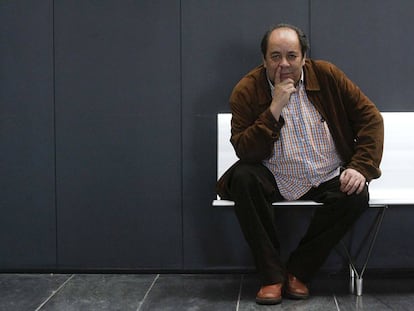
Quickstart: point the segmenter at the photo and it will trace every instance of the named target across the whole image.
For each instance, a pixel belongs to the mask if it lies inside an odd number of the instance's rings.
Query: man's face
[[[295,31],[289,28],[278,28],[271,33],[268,40],[268,45],[265,57],[263,59],[265,69],[266,68],[268,76],[273,84],[275,80],[275,74],[278,67],[280,67],[280,82],[288,78],[292,79],[295,84],[300,80],[302,69],[305,63],[305,56],[302,55],[301,48],[298,36]]]

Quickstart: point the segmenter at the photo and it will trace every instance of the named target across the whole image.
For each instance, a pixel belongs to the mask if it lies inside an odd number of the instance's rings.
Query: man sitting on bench
[[[232,115],[231,142],[239,159],[218,181],[217,192],[221,198],[235,200],[235,211],[244,235],[251,249],[257,270],[261,278],[262,286],[256,296],[256,302],[260,304],[276,304],[281,302],[282,294],[289,298],[306,299],[309,295],[307,283],[323,264],[332,249],[367,208],[369,199],[367,183],[381,174],[379,168],[382,155],[384,129],[381,115],[377,108],[346,75],[331,63],[307,59],[308,42],[303,32],[294,25],[280,24],[265,33],[261,45],[263,64],[249,72],[235,87],[230,98]],[[323,203],[315,209],[309,228],[286,264],[281,262],[279,239],[276,233],[272,202],[284,200],[312,200]]]

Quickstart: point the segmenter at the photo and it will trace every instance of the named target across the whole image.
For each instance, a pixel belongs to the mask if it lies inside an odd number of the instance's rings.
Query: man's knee
[[[352,196],[351,194],[352,200],[355,204],[353,204],[362,208],[362,209],[370,207],[369,206],[369,195],[368,188],[366,185],[361,192],[359,194],[355,193]]]
[[[257,165],[243,164],[242,164],[235,168],[235,169],[232,176],[230,184],[231,190],[236,190],[236,188],[240,190],[240,188],[244,188],[246,189],[258,183],[258,172]]]
[[[361,215],[368,209],[369,205],[369,194],[367,188],[366,186],[362,192],[358,194],[354,193],[354,194],[348,196],[344,208],[346,210],[350,217],[357,218]]]
[[[275,189],[277,188],[276,183],[272,174],[266,167],[260,164],[245,164],[243,163],[236,168],[233,173],[230,183],[230,190],[233,194],[236,192],[263,191],[267,194],[274,193]]]

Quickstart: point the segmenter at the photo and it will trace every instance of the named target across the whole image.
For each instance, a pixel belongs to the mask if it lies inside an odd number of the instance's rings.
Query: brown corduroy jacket
[[[306,93],[309,99],[319,112],[328,125],[338,152],[346,168],[352,168],[363,174],[368,182],[373,179],[378,178],[381,174],[379,167],[382,156],[384,131],[382,116],[377,108],[345,74],[330,62],[307,59],[303,68]],[[284,121],[282,117],[277,121],[273,116],[269,109],[271,101],[271,92],[264,66],[260,65],[251,71],[238,82],[233,91],[230,98],[230,104],[232,112],[231,137],[231,142],[240,160],[227,171],[219,180],[217,184],[217,193],[223,198],[230,198],[227,188],[229,179],[235,166],[242,162],[260,163],[271,156],[274,144],[279,137]]]

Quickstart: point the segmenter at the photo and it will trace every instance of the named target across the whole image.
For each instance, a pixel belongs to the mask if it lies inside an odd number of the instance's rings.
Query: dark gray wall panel
[[[215,209],[210,205],[215,196],[216,164],[216,112],[229,111],[228,98],[233,87],[242,76],[255,66],[261,63],[260,44],[261,37],[270,26],[282,22],[296,24],[308,31],[308,0],[298,1],[198,1],[182,0],[182,62],[183,84],[183,192],[184,226],[184,267],[188,269],[234,268],[252,266],[251,258],[232,210]]]
[[[181,267],[182,259],[181,254],[182,244],[181,207],[180,68],[179,1],[73,1],[55,1],[56,64],[57,180],[58,224],[58,267],[89,268],[159,268],[164,269]]]
[[[52,1],[0,1],[0,151],[0,269],[16,269],[47,268],[54,267],[56,254],[55,223],[54,160],[53,79],[53,54]]]
[[[358,83],[361,88],[377,105],[383,111],[414,111],[411,82],[410,78],[414,70],[414,63],[411,57],[414,53],[414,41],[409,38],[414,26],[413,18],[414,2],[405,0],[387,1],[360,1],[356,0],[344,1],[335,1],[313,0],[311,4],[311,17],[312,31],[311,35],[312,57],[326,59],[336,63],[353,80]]]

